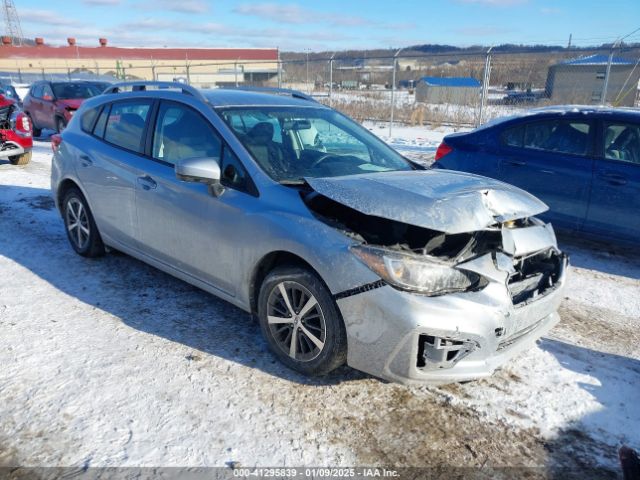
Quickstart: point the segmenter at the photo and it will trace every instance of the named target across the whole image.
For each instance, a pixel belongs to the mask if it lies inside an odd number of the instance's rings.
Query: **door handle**
[[[506,160],[505,163],[509,165],[516,166],[526,166],[526,162],[522,161],[514,160]]]
[[[555,172],[551,170],[541,169],[540,170],[541,173],[550,174],[555,174]]]
[[[93,165],[93,161],[89,156],[85,155],[81,155],[80,158],[81,165],[84,167],[89,167]]]
[[[146,176],[139,177],[137,178],[137,182],[144,190],[148,190],[155,189],[157,186],[157,182],[154,181],[150,176],[146,175]]]
[[[622,186],[627,184],[627,178],[622,175],[611,173],[604,173],[599,176],[608,183],[615,186]]]

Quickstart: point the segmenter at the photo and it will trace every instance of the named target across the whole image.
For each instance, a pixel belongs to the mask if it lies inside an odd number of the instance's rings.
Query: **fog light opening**
[[[478,347],[477,343],[469,340],[464,340],[421,334],[418,339],[418,350],[417,367],[423,369],[444,369],[451,368],[458,362],[468,355]]]

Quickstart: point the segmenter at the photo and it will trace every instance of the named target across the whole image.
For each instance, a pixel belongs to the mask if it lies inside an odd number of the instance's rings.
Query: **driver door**
[[[156,261],[179,271],[182,275],[194,278],[230,296],[234,296],[238,281],[237,257],[238,253],[237,242],[234,238],[247,208],[242,205],[246,202],[255,199],[240,189],[240,177],[247,174],[206,118],[193,108],[181,103],[162,101],[159,107],[152,140],[151,158],[145,162],[138,180],[136,199],[140,241],[145,253]],[[221,165],[223,184],[230,186],[221,197],[212,196],[207,185],[182,181],[176,177],[174,167],[180,160],[198,157],[215,158]],[[232,170],[227,166],[234,159],[237,163]],[[225,172],[231,172],[233,179],[225,179]]]

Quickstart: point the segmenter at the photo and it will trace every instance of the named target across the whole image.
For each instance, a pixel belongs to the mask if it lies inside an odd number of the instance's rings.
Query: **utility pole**
[[[333,64],[336,53],[334,52],[331,57],[329,63],[330,72],[329,79],[329,106],[332,106],[332,102],[333,82]]]
[[[569,39],[567,49],[570,49],[571,47],[572,39],[572,35],[570,32]]]
[[[600,105],[604,105],[606,103],[606,99],[608,91],[609,79],[610,78],[611,66],[613,62],[614,51],[622,45],[623,40],[634,34],[640,30],[640,26],[634,30],[626,35],[618,38],[613,44],[611,48],[606,69],[604,82]]]
[[[395,98],[396,78],[397,62],[397,58],[400,53],[404,48],[400,48],[394,55],[393,60],[392,82],[391,89],[391,108],[389,128],[389,136],[391,139],[394,120]]]
[[[607,98],[609,79],[611,70],[611,66],[613,61],[614,51],[617,47],[619,40],[618,40],[612,45],[608,59],[605,75],[603,89],[602,91],[600,105],[604,105],[606,102],[606,96]]]
[[[3,0],[3,9],[5,24],[5,29],[6,35],[10,36],[14,44],[18,46],[23,46],[23,35],[19,18],[18,13],[13,0]]]
[[[279,47],[277,49],[277,76],[278,88],[282,88],[282,64],[280,56]]]
[[[482,125],[484,109],[488,92],[488,87],[490,80],[491,58],[491,51],[493,47],[492,45],[488,50],[486,54],[485,66],[481,94],[481,100],[478,118],[477,126]]]
[[[306,77],[307,93],[309,94],[311,93],[309,83],[309,49],[307,49],[306,54]]]

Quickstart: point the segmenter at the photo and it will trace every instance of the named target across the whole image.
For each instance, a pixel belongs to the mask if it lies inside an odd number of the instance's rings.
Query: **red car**
[[[13,165],[25,165],[31,160],[31,151],[33,144],[31,125],[28,117],[19,107],[15,101],[0,94],[0,159],[8,159]]]
[[[24,112],[31,118],[33,133],[36,137],[40,136],[42,129],[52,129],[59,133],[64,129],[75,112],[84,100],[102,93],[109,83],[85,81],[54,82],[48,81],[38,81],[31,85],[30,89],[23,101]]]

